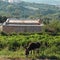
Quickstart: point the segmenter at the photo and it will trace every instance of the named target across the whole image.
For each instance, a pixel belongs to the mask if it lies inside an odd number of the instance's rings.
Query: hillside
[[[43,4],[31,3],[25,2],[17,3],[13,4],[15,3],[11,4],[13,3],[4,2],[0,1],[0,15],[10,17],[24,18],[32,18],[32,17],[36,18],[40,18],[42,16],[50,15],[54,14],[52,15],[57,14],[59,15],[60,11],[60,8],[56,6],[52,5]]]

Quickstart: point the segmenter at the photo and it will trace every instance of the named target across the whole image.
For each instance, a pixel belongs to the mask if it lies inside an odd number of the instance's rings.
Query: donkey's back
[[[28,49],[29,50],[33,50],[38,48],[42,45],[38,42],[33,42],[29,44]]]

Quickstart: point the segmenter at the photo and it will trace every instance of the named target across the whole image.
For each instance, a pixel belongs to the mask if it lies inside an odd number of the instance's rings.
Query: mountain
[[[32,17],[36,18],[40,18],[42,16],[47,16],[50,15],[48,16],[58,14],[60,13],[60,7],[58,7],[54,5],[43,4],[35,3],[22,2],[18,3],[11,3],[0,1],[0,15],[10,17],[24,18],[32,18]]]

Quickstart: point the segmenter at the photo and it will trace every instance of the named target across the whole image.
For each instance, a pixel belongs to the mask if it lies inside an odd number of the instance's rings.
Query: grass
[[[0,57],[6,57],[15,58],[19,57],[17,58],[25,58],[24,52],[23,48],[22,50],[20,49],[16,51],[10,51],[6,49],[4,49],[0,51]]]
[[[25,49],[21,47],[20,47],[21,48],[15,51],[11,51],[7,48],[8,47],[10,46],[11,47],[11,44],[13,48],[15,45],[13,46],[14,42],[16,43],[17,42],[17,44],[23,45],[26,44],[31,41],[31,42],[36,42],[36,41],[39,41],[39,42],[42,41],[44,43],[44,42],[48,42],[49,45],[49,47],[46,48],[45,46],[43,47],[43,44],[42,47],[40,48],[40,52],[39,55],[37,56],[34,54],[32,55],[30,54],[28,57],[30,58],[39,58],[40,57],[40,58],[59,58],[60,59],[60,35],[57,35],[57,36],[48,35],[48,34],[31,34],[31,35],[11,35],[11,36],[9,35],[7,36],[0,35],[0,40],[1,42],[0,42],[0,45],[2,43],[3,46],[7,45],[8,46],[2,49],[2,50],[0,50],[0,57],[10,57],[10,58],[26,58],[26,56],[25,56]],[[16,42],[15,41],[16,41]]]
[[[22,48],[16,51],[9,51],[8,49],[4,49],[0,51],[0,57],[11,58],[26,58],[25,54],[25,50]],[[59,56],[60,58],[60,53],[58,52],[59,53],[52,52],[54,53],[50,52],[50,50],[45,51],[47,50],[44,51],[40,51],[39,55],[37,57],[37,54],[33,54],[32,56],[31,54],[27,57],[30,58],[34,58],[34,59],[38,58],[43,59],[43,58],[54,59],[58,59],[56,58],[60,59]]]

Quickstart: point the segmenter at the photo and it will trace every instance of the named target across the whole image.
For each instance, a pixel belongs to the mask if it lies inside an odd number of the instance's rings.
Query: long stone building
[[[39,20],[23,20],[11,19],[7,19],[6,22],[3,23],[3,30],[2,28],[3,32],[10,33],[15,33],[13,32],[20,33],[28,32],[33,33],[39,33],[42,29],[43,25],[41,21],[42,20],[37,19]]]

